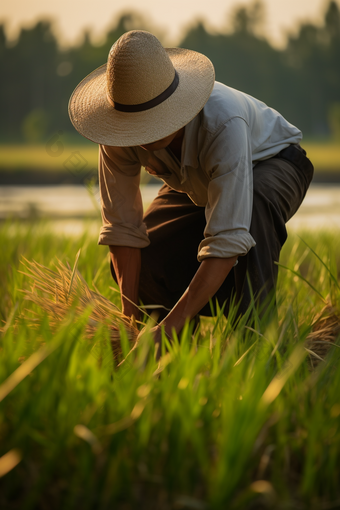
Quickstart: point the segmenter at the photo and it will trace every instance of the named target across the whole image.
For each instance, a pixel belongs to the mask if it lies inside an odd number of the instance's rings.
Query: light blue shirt
[[[151,152],[138,147],[122,148],[99,145],[99,177],[101,196],[103,225],[100,232],[99,244],[127,246],[144,248],[149,242],[143,218],[143,208],[139,186],[141,165],[148,172],[159,177],[173,189],[186,193],[196,205],[205,206],[206,222],[204,237],[198,248],[198,261],[211,257],[228,257],[246,254],[256,243],[249,233],[253,202],[253,167],[258,162],[272,157],[291,144],[298,144],[302,138],[301,131],[285,120],[278,112],[251,96],[216,82],[212,94],[200,113],[186,125],[182,148],[181,162],[167,149]]]

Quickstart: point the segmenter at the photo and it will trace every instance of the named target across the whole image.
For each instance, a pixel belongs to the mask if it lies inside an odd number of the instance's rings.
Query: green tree
[[[24,119],[22,123],[22,131],[25,141],[35,143],[43,141],[47,133],[48,121],[47,114],[45,110],[41,109],[35,109],[30,112]]]
[[[340,100],[340,18],[339,5],[331,0],[325,13],[323,26],[318,26],[311,24],[302,24],[297,35],[290,37],[285,53],[286,62],[290,70],[294,70],[294,80],[298,102],[297,116],[299,117],[298,121],[305,132],[316,135],[329,135],[328,112],[331,104]]]
[[[340,102],[339,102],[331,104],[329,109],[328,116],[330,130],[333,138],[334,139],[340,142]]]
[[[211,59],[215,67],[217,80],[255,96],[275,108],[308,135],[329,135],[333,125],[334,105],[340,103],[340,18],[339,1],[331,0],[326,8],[322,25],[303,23],[295,35],[290,35],[285,49],[280,51],[272,47],[263,35],[265,14],[263,4],[257,1],[249,5],[236,8],[230,17],[229,29],[212,35],[206,28],[204,22],[200,21],[186,32],[180,46],[202,52]],[[0,136],[2,140],[28,139],[33,132],[35,138],[60,129],[75,134],[66,112],[70,95],[78,83],[95,68],[105,63],[111,45],[125,32],[132,29],[145,29],[155,33],[162,41],[162,35],[139,14],[127,13],[119,18],[106,33],[102,43],[94,45],[90,31],[85,31],[81,44],[62,51],[53,30],[53,24],[47,20],[40,21],[30,29],[22,29],[16,43],[9,45],[6,39],[4,25],[0,25],[0,60],[3,78],[0,82]]]
[[[32,29],[22,29],[15,45],[10,47],[5,46],[2,65],[5,79],[0,81],[0,94],[2,101],[1,134],[7,138],[18,137],[23,119],[32,111],[37,109],[47,111],[46,116],[52,119],[57,107],[60,94],[55,76],[58,48],[57,42],[52,30],[51,22],[45,21],[40,21]]]
[[[181,46],[201,52],[207,55],[215,65],[216,79],[221,82],[257,97],[288,116],[290,104],[285,93],[280,95],[280,91],[290,89],[290,81],[286,75],[282,52],[273,48],[265,38],[261,36],[265,13],[262,3],[257,2],[247,7],[238,7],[231,16],[231,33],[210,34],[201,21],[189,31],[181,42]]]

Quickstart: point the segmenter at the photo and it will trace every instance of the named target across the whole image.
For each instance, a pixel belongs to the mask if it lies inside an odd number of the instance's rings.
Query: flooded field
[[[93,189],[91,193],[85,186],[0,186],[0,220],[11,218],[33,219],[37,218],[53,220],[51,226],[57,231],[77,234],[85,228],[98,230],[98,223],[100,223],[100,201],[98,189]],[[288,223],[288,228],[296,230],[301,229],[340,229],[340,185],[327,185],[313,184],[310,189],[299,211]],[[157,194],[160,186],[154,185],[145,185],[141,189],[144,205],[147,206]]]

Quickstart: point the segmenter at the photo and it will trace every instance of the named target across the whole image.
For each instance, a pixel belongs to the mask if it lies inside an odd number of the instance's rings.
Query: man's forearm
[[[170,336],[173,327],[177,333],[182,329],[187,318],[192,319],[214,295],[220,287],[237,260],[237,256],[229,258],[208,258],[203,260],[197,272],[185,292],[177,303],[161,324],[165,326],[165,331]]]
[[[122,307],[123,313],[128,316],[134,315],[136,319],[139,318],[139,309],[132,304],[134,303],[138,304],[138,296],[139,280],[141,264],[141,253],[139,248],[126,247],[122,246],[110,246],[110,253],[117,280],[122,296]]]

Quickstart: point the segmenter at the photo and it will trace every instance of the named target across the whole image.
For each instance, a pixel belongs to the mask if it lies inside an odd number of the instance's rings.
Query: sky
[[[73,44],[79,41],[85,28],[90,29],[95,39],[100,40],[101,35],[106,33],[107,29],[112,26],[119,15],[130,10],[143,14],[147,20],[164,31],[169,45],[179,43],[182,31],[199,19],[204,20],[208,28],[218,30],[228,26],[228,22],[235,6],[252,4],[253,0],[101,0],[90,1],[78,0],[10,0],[6,2],[2,0],[0,7],[0,21],[5,23],[7,36],[11,39],[15,39],[21,26],[31,27],[37,19],[47,18],[56,20],[56,31],[65,46]],[[321,23],[326,8],[330,0],[261,0],[265,7],[266,18],[264,33],[276,47],[284,46],[287,32],[294,33],[302,21],[311,21],[315,23]]]

